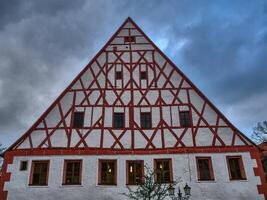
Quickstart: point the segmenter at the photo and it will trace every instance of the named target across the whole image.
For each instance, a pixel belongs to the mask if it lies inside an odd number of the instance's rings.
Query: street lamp
[[[185,195],[183,196],[182,192],[181,191],[179,187],[178,190],[177,197],[175,194],[175,189],[172,185],[171,183],[169,186],[168,191],[170,196],[172,200],[188,200],[191,195],[191,186],[190,188],[186,182],[186,184],[184,188],[183,187]]]

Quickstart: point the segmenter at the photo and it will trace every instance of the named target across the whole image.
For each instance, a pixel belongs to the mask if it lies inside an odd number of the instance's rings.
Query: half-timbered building
[[[24,135],[15,142],[4,154],[4,161],[0,185],[0,200],[49,200],[62,199],[66,200],[81,199],[99,200],[112,199],[116,200],[125,199],[121,193],[127,192],[126,186],[134,188],[143,181],[144,169],[145,165],[156,171],[155,180],[168,184],[179,179],[183,180],[175,187],[182,187],[186,183],[192,187],[192,199],[206,200],[211,199],[229,199],[233,200],[250,199],[267,199],[267,185],[265,181],[259,151],[256,145],[237,129],[185,75],[145,34],[129,17],[115,33],[107,43]]]

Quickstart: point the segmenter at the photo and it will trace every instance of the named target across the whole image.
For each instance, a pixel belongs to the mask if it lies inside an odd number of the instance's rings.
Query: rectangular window
[[[124,37],[124,43],[132,43],[136,42],[135,36],[128,36]]]
[[[229,171],[230,180],[246,180],[246,177],[244,168],[241,156],[227,156],[228,171]]]
[[[74,112],[73,127],[74,128],[83,128],[84,120],[84,112]]]
[[[29,161],[21,161],[20,164],[20,171],[26,171],[27,170],[28,162]]]
[[[117,80],[121,80],[122,78],[122,72],[120,71],[116,71],[116,75],[115,79]]]
[[[30,184],[28,185],[36,185],[40,186],[44,185],[48,185],[48,179],[49,165],[49,161],[32,161],[31,175],[30,180]]]
[[[117,171],[116,160],[99,160],[99,184],[102,185],[116,185],[117,177]]]
[[[147,79],[147,71],[141,71],[141,78],[142,80]]]
[[[82,161],[80,160],[65,160],[64,163],[64,172],[63,181],[63,185],[80,185],[81,183],[82,165]]]
[[[213,172],[212,163],[211,157],[197,157],[196,160],[197,164],[198,178],[199,181],[212,181],[214,180],[214,176]]]
[[[114,113],[113,118],[113,127],[116,128],[123,128],[124,126],[124,113]]]
[[[127,179],[127,184],[130,185],[135,185],[142,184],[143,180],[144,172],[144,166],[143,161],[126,161]]]
[[[149,112],[145,112],[141,113],[141,128],[146,129],[152,128],[151,127],[151,113]]]
[[[169,159],[157,159],[154,161],[155,169],[155,178],[156,182],[161,183],[168,183],[172,182],[172,171],[171,160]]]
[[[180,123],[181,127],[190,127],[191,125],[191,123],[189,111],[180,111],[179,114],[180,119]]]

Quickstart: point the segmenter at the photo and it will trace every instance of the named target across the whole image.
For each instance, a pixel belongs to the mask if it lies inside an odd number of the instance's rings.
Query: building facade
[[[168,184],[173,181],[182,180],[177,186],[183,187],[187,183],[192,187],[192,199],[208,200],[229,199],[233,200],[250,199],[267,199],[267,185],[265,181],[259,151],[256,145],[237,129],[158,48],[129,17],[100,51],[62,93],[48,109],[25,134],[14,143],[4,154],[4,162],[0,184],[0,200],[31,200],[77,199],[112,200],[127,199],[121,194],[127,192],[127,186],[134,188],[143,181],[145,165],[156,171],[155,181]]]

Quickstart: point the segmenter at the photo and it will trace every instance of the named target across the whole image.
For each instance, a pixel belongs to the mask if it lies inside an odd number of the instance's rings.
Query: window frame
[[[50,164],[50,160],[32,160],[31,167],[31,171],[30,173],[29,184],[27,185],[32,186],[48,186],[49,172]],[[46,179],[46,183],[44,184],[33,184],[33,182],[34,168],[36,163],[46,163],[47,165]]]
[[[201,155],[200,157],[196,157],[197,174],[198,181],[215,181],[214,171],[213,168],[212,159],[213,158],[204,156],[202,157]],[[201,179],[201,175],[199,166],[199,162],[198,161],[201,160],[208,160],[209,167],[210,179]]]
[[[117,159],[99,159],[98,162],[98,185],[110,186],[114,186],[117,185]],[[113,162],[114,164],[114,183],[110,184],[104,183],[102,183],[102,163],[104,162]]]
[[[172,183],[173,181],[173,174],[172,163],[172,159],[170,158],[163,158],[161,159],[154,159],[154,173],[155,171],[154,175],[154,179],[155,183],[158,183],[157,176],[157,162],[161,162],[168,161],[169,163],[169,169],[170,173],[169,171],[170,181],[168,182],[161,182],[161,184],[165,184]]]
[[[125,127],[125,112],[116,112],[114,111],[113,113],[112,126],[113,129],[124,129]],[[115,114],[123,114],[123,122],[122,125],[123,123],[122,127],[115,127]]]
[[[184,110],[186,111],[179,111],[179,118],[180,126],[184,128],[191,127],[192,125],[192,118],[191,114],[189,110]],[[189,124],[190,125],[186,126],[183,124],[182,123],[182,116],[181,118],[182,114],[183,113],[188,113]]]
[[[229,180],[232,181],[238,181],[247,180],[246,172],[244,167],[243,160],[241,155],[228,155],[230,156],[226,156],[227,168],[228,168]],[[229,164],[229,159],[238,159],[238,163],[240,168],[241,173],[240,171],[242,177],[240,178],[233,178],[231,173],[230,162]]]
[[[83,165],[82,159],[75,160],[67,159],[65,160],[64,161],[63,172],[62,185],[82,185],[82,163]],[[66,183],[66,179],[67,167],[67,163],[69,162],[80,162],[79,177],[79,183],[72,183],[70,184]]]
[[[84,126],[85,112],[83,111],[74,111],[73,114],[72,128],[76,129],[80,129],[84,128]],[[78,113],[82,113],[83,115],[82,126],[80,127],[76,127],[74,126],[75,122],[75,114]]]
[[[27,171],[28,169],[28,160],[21,160],[20,163],[19,171]],[[25,164],[26,162],[26,169],[22,168],[24,162]]]
[[[140,127],[143,129],[151,129],[152,127],[152,116],[151,112],[140,112]],[[143,127],[142,124],[142,115],[146,115],[147,113],[150,117],[150,126],[148,127]]]
[[[142,185],[144,182],[144,160],[126,160],[126,185]],[[129,180],[129,164],[131,163],[141,163],[141,183],[130,183]]]

